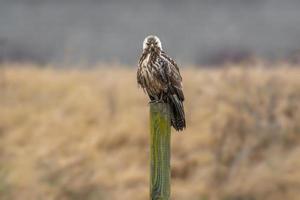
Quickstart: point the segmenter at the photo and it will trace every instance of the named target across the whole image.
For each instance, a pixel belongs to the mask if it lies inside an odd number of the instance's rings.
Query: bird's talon
[[[149,104],[155,103],[155,100],[152,100],[147,103]]]
[[[163,100],[153,100],[149,101],[149,104],[156,103],[164,103]]]

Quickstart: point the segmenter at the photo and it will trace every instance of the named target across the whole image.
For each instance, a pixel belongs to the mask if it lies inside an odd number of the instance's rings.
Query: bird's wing
[[[137,82],[140,87],[142,85],[141,72],[141,68],[142,67],[138,66],[137,73]]]
[[[174,93],[177,94],[177,95],[181,101],[184,101],[184,96],[183,92],[182,79],[179,69],[178,65],[176,64],[174,60],[170,58],[167,54],[163,53],[162,55],[165,60],[166,60],[164,68],[166,76],[168,77],[169,83],[169,88],[173,94]]]
[[[179,73],[179,68],[176,62],[163,51],[161,52],[161,56],[170,62],[177,70]]]
[[[146,55],[143,53],[140,58],[139,60],[137,72],[137,82],[139,86],[143,87],[143,82],[142,71],[141,73],[142,69],[142,63],[145,58]]]

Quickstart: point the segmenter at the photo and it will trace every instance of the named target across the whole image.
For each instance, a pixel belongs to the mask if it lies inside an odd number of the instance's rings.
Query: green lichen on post
[[[171,133],[170,110],[169,105],[164,103],[150,103],[150,122],[151,130],[150,153],[150,189],[150,196],[151,200],[170,200],[170,141]]]

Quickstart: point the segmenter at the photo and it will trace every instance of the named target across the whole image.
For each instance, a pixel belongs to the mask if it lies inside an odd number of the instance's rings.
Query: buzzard
[[[184,96],[182,89],[182,78],[180,74],[179,69],[177,65],[174,60],[169,57],[162,49],[162,46],[160,40],[157,36],[149,35],[151,36],[146,37],[143,43],[143,52],[139,61],[139,64],[137,72],[137,79],[138,85],[140,85],[148,95],[150,99],[150,102],[162,102],[166,103],[170,105],[171,113],[171,123],[174,128],[178,131],[183,130],[186,126],[184,108],[183,106]]]

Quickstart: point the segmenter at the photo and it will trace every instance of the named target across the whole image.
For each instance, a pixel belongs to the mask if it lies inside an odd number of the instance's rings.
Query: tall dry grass
[[[0,95],[0,199],[7,200],[41,200],[81,200],[108,199],[112,200],[129,199],[143,200],[148,198],[149,167],[148,114],[147,97],[137,88],[135,70],[117,66],[101,66],[93,70],[41,68],[30,64],[23,68],[20,64],[9,64],[1,66],[5,69]],[[299,200],[300,189],[300,69],[287,66],[279,66],[271,70],[257,64],[249,69],[238,66],[215,70],[203,70],[190,68],[182,70],[186,100],[187,129],[182,133],[172,133],[172,199],[177,200],[280,200],[284,199]]]

